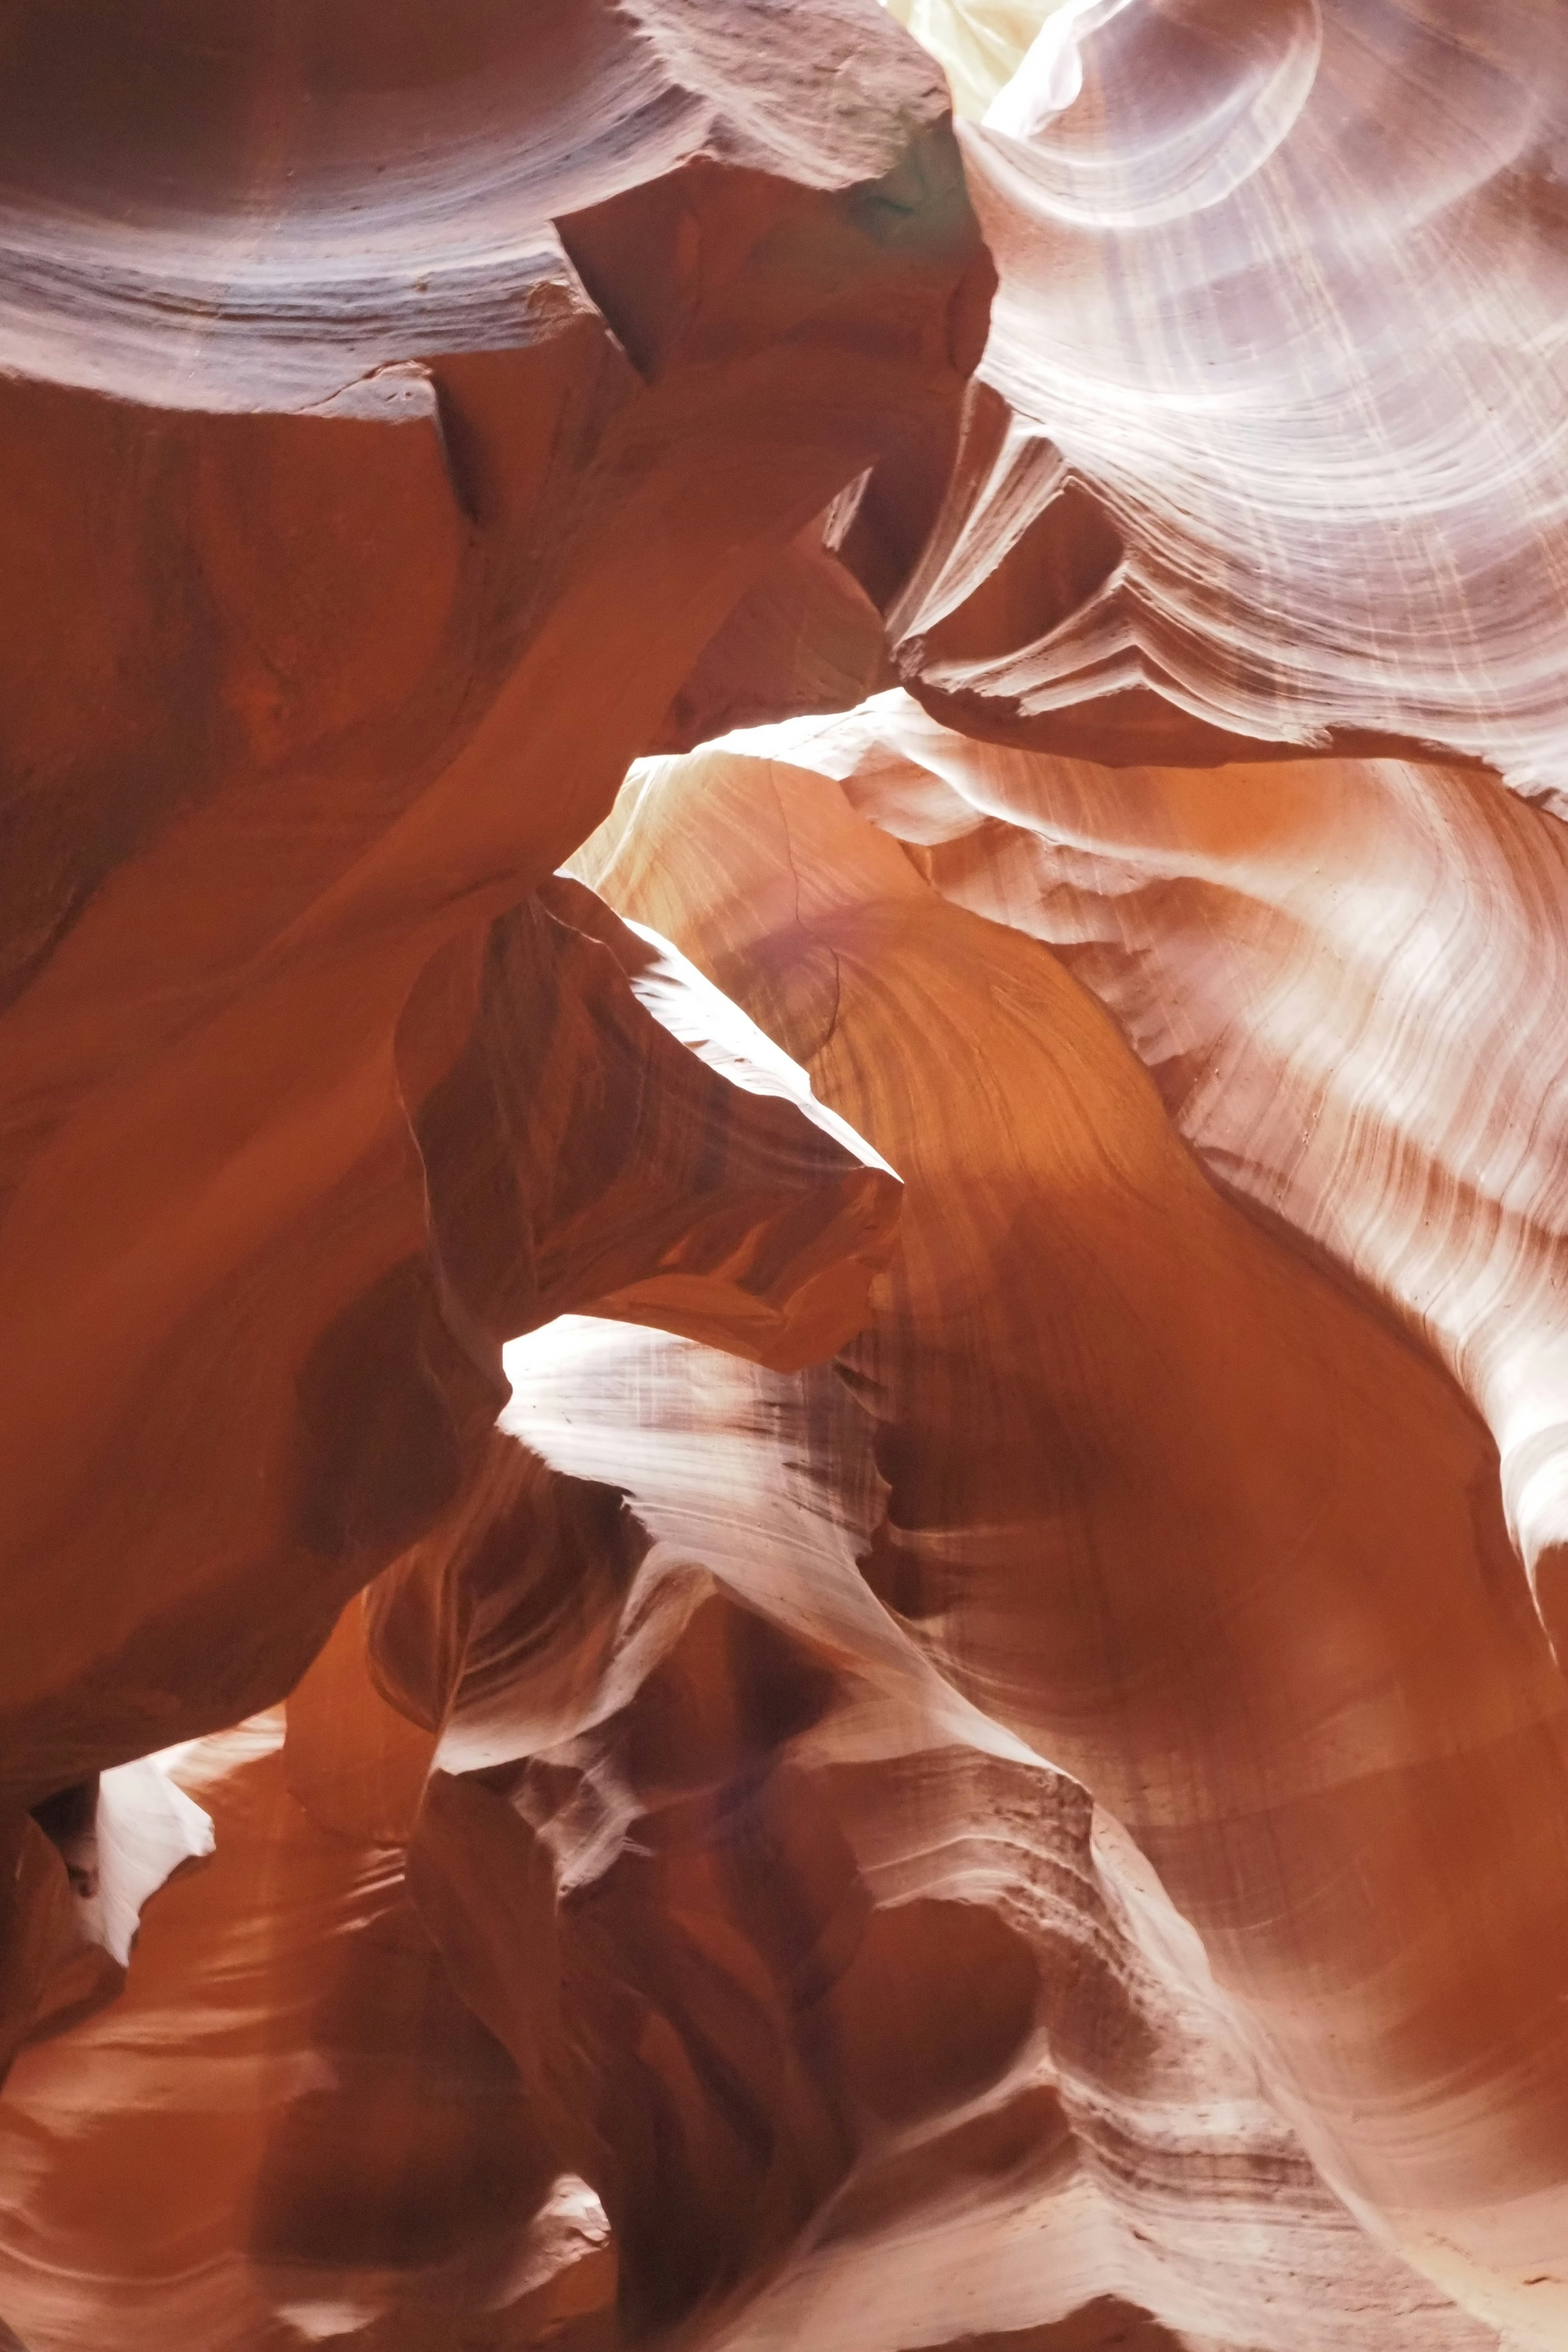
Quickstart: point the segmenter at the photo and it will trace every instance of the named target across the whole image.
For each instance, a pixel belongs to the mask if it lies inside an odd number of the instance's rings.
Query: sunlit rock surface
[[[1476,772],[1389,760],[1183,769],[1110,768],[965,740],[895,690],[846,719],[752,732],[735,746],[837,779],[858,813],[898,841],[942,898],[1042,940],[1107,1006],[1155,1080],[1170,1117],[1215,1180],[1372,1286],[1453,1369],[1489,1422],[1499,1447],[1508,1523],[1550,1629],[1568,1636],[1558,1578],[1568,1531],[1568,1339],[1564,1333],[1568,1036],[1561,1011],[1568,919],[1568,830]]]
[[[641,771],[581,864],[622,907],[665,924],[811,1068],[817,1086],[895,1160],[908,1185],[900,1248],[876,1323],[846,1351],[846,1377],[872,1416],[889,1498],[864,1562],[871,1586],[961,1690],[1086,1785],[1133,1834],[1203,1943],[1238,2028],[1328,2179],[1437,2278],[1499,2319],[1551,2308],[1552,2252],[1568,2222],[1568,1895],[1557,1864],[1568,1793],[1568,1697],[1508,1540],[1492,1445],[1454,1387],[1386,1318],[1208,1185],[1123,1036],[1059,961],[1016,930],[948,904],[827,778],[721,750]],[[707,829],[700,872],[668,856],[700,801]]]
[[[32,2352],[1555,2352],[1568,2337],[1568,1370],[1563,1333],[1568,219],[1562,200],[1568,26],[1558,0],[820,0],[196,8],[21,11],[0,96],[0,400],[5,439],[0,1433],[0,2344]]]
[[[952,96],[955,113],[963,120],[980,120],[1014,79],[1048,19],[1068,8],[1071,0],[887,0],[892,11],[943,68]]]

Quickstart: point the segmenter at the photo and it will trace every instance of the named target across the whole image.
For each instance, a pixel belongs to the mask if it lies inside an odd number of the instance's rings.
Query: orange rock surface
[[[0,2346],[118,2352],[1551,2352],[1568,2344],[1568,1035],[1560,1009],[1568,900],[1565,36],[1562,1],[1050,0],[656,0],[114,6],[16,9],[0,100],[5,855],[0,861]]]
[[[266,5],[225,21],[177,5],[26,16],[7,55],[5,334],[9,971],[0,1035],[5,1561],[0,1707],[5,1785],[23,1805],[281,1697],[343,1605],[450,1501],[502,1398],[499,1343],[557,1307],[675,1286],[678,1325],[787,1359],[852,1328],[866,1274],[838,1226],[886,1227],[891,1181],[731,1074],[705,1076],[562,901],[526,898],[596,820],[724,612],[868,454],[955,401],[988,289],[933,69],[875,12],[829,18],[804,58],[758,13],[740,76],[731,9],[632,19],[584,5],[529,20],[496,8],[336,10],[310,31]]]

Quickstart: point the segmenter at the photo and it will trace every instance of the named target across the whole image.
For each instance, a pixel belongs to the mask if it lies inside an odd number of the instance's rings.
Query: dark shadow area
[[[1025,2330],[965,2337],[946,2348],[948,2352],[1183,2352],[1182,2339],[1146,2311],[1112,2294],[1098,2297],[1059,2320]]]

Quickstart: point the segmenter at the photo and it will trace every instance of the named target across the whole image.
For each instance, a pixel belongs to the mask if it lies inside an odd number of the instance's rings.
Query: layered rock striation
[[[1556,0],[1509,0],[1484,12],[1437,0],[1089,0],[1026,9],[922,0],[909,18],[932,36],[981,121],[963,125],[965,170],[1001,280],[990,343],[959,430],[875,471],[847,530],[847,552],[887,609],[904,677],[934,712],[971,735],[1094,759],[1180,764],[1432,745],[1500,768],[1527,795],[1556,802],[1566,782],[1563,289],[1568,257],[1561,162],[1568,99]]]

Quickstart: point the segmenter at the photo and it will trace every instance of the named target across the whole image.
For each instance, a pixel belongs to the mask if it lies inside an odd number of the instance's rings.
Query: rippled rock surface
[[[1429,745],[1496,764],[1524,793],[1555,802],[1568,787],[1568,500],[1563,457],[1568,54],[1557,0],[1501,0],[1483,12],[1449,0],[1033,0],[1041,33],[963,137],[970,186],[1002,278],[990,344],[957,439],[907,453],[873,477],[849,534],[850,559],[888,610],[902,670],[931,709],[980,737],[1111,761],[1194,762]],[[938,39],[975,110],[1026,31],[1025,9],[910,0],[910,17]]]

